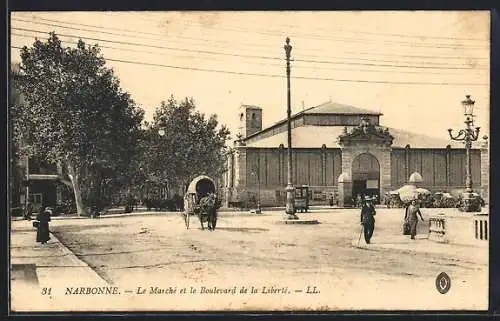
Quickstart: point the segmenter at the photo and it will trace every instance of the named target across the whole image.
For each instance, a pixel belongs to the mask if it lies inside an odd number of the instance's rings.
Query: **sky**
[[[156,107],[172,95],[178,100],[192,96],[199,110],[206,114],[217,114],[219,121],[229,127],[234,140],[238,127],[238,110],[241,104],[257,105],[263,109],[263,127],[286,118],[287,95],[284,46],[286,37],[291,38],[291,94],[292,114],[329,100],[383,113],[381,125],[444,138],[448,137],[447,128],[461,129],[464,119],[461,101],[469,94],[475,101],[476,126],[483,128],[482,135],[489,133],[490,19],[488,11],[322,11],[172,12],[12,12],[11,17],[11,61],[20,61],[19,47],[32,45],[35,38],[48,39],[48,32],[55,31],[66,46],[75,47],[79,37],[89,44],[99,44],[108,64],[120,80],[122,89],[130,93],[133,100],[144,109],[146,120],[151,120]]]

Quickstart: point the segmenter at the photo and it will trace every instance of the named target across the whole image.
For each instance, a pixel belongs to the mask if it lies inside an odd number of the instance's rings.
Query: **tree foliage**
[[[134,155],[144,112],[134,104],[129,95],[120,88],[119,82],[112,69],[106,67],[98,45],[88,46],[80,39],[76,48],[63,48],[59,39],[53,32],[45,43],[37,39],[31,48],[24,47],[21,52],[20,72],[15,81],[27,103],[16,110],[14,120],[18,135],[24,142],[23,146],[29,146],[33,153],[42,154],[47,160],[55,162],[60,161],[66,166],[72,178],[76,197],[80,189],[88,190],[95,181],[91,178],[97,176],[114,177],[115,181],[129,172],[130,160]],[[85,208],[79,208],[80,213]]]
[[[20,66],[17,64],[11,64],[9,88],[10,93],[9,98],[8,119],[9,117],[9,160],[10,164],[9,173],[9,179],[11,192],[19,193],[22,186],[23,174],[22,169],[16,160],[19,160],[22,156],[22,152],[19,140],[15,138],[20,137],[19,128],[13,125],[12,119],[16,117],[16,113],[20,110],[24,102],[19,89],[12,80],[18,75]],[[19,200],[13,193],[11,196],[11,206],[19,206]]]
[[[182,102],[177,102],[172,95],[167,102],[162,102],[155,112],[152,124],[146,130],[146,136],[150,142],[143,160],[148,163],[151,174],[159,180],[164,182],[170,188],[184,188],[189,181],[196,176],[204,174],[215,178],[220,176],[224,169],[225,156],[224,155],[226,142],[229,138],[230,133],[227,127],[219,124],[216,115],[211,115],[207,117],[202,113],[196,110],[196,106],[193,98],[185,98]],[[164,136],[158,134],[161,129]]]

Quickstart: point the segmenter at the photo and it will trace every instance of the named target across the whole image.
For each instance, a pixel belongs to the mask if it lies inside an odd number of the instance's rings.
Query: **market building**
[[[308,185],[312,204],[325,204],[333,196],[340,205],[349,205],[358,194],[377,196],[379,200],[387,192],[398,188],[407,183],[411,174],[417,172],[422,178],[421,186],[435,192],[439,191],[446,192],[460,191],[464,189],[466,172],[466,151],[463,144],[449,139],[444,128],[442,139],[384,126],[380,123],[381,113],[329,101],[304,110],[291,116],[292,140],[292,173],[294,185]],[[285,187],[287,183],[287,120],[283,120],[262,129],[263,110],[258,106],[242,105],[239,112],[240,126],[237,140],[228,156],[227,167],[222,188],[225,206],[250,206],[258,200],[262,206],[282,206],[285,202]],[[489,181],[489,158],[486,138],[474,143],[471,152],[472,178],[474,189],[487,201]]]

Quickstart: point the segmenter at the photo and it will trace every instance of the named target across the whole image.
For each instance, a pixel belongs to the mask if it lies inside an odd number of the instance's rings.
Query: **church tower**
[[[241,138],[245,138],[253,134],[262,130],[262,109],[257,106],[245,105],[241,105],[239,109],[239,134]]]

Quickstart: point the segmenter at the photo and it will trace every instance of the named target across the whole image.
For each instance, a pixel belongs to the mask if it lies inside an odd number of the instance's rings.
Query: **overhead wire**
[[[367,83],[378,84],[387,84],[410,85],[438,85],[443,86],[447,85],[458,86],[487,86],[487,84],[477,83],[465,83],[443,82],[424,82],[402,81],[392,81],[374,80],[352,79],[329,78],[325,77],[314,77],[294,76],[294,79],[313,80],[317,80],[341,82]],[[240,72],[227,70],[223,70],[191,67],[170,65],[126,60],[110,58],[106,58],[107,61],[111,61],[129,64],[149,66],[168,68],[185,70],[198,71],[239,75],[258,76],[262,77],[281,78],[285,78],[285,75],[271,74]],[[21,49],[23,47],[13,46],[12,48]]]
[[[88,29],[83,29],[72,27],[62,26],[58,24],[39,22],[38,24],[46,25],[51,26],[67,29],[81,31],[95,32],[105,34],[109,34],[124,37],[139,38],[134,36],[125,35],[121,33],[102,31],[102,30],[97,31]],[[373,62],[394,62],[393,60],[377,59],[364,58],[354,57],[346,57],[330,56],[330,58],[339,59],[344,59],[357,60]],[[428,64],[440,66],[449,65],[437,62],[425,62]],[[307,54],[307,56],[314,57],[321,57],[323,56]],[[25,22],[29,20],[27,20],[20,20]],[[180,43],[185,43],[184,41]],[[153,38],[149,38],[152,39],[157,39]],[[225,48],[220,46],[218,47]]]
[[[144,47],[177,51],[200,53],[216,55],[233,56],[235,57],[264,59],[271,60],[284,60],[284,58],[258,55],[251,55],[234,53],[230,53],[218,51],[204,50],[175,47],[153,45],[149,44],[125,41],[103,39],[91,37],[72,35],[61,33],[57,35],[67,37],[84,39],[96,41],[100,41],[108,43]],[[355,62],[348,62],[325,60],[297,59],[295,61],[318,63],[327,64],[346,65],[372,66],[398,68],[412,68],[435,69],[455,69],[470,70],[478,68],[476,67],[460,67],[453,65],[439,64],[435,66],[428,66],[405,64],[382,64]],[[46,33],[49,31],[44,31],[26,28],[12,27],[15,30],[39,33]]]
[[[421,72],[423,71],[400,70],[392,70],[390,69],[386,70],[376,69],[344,68],[325,66],[321,66],[321,70],[335,70],[340,71],[363,72],[392,73],[421,74],[419,75],[436,74],[438,75],[447,74],[457,75],[459,71],[455,70],[451,71],[429,71]],[[164,52],[158,52],[139,49],[123,48],[105,45],[99,45],[100,48],[105,49],[109,49],[121,51],[136,52],[146,53],[151,54],[164,56],[171,55]],[[208,57],[197,55],[193,56],[177,55],[177,54],[172,57],[178,58],[182,58],[202,60],[227,61],[227,60],[209,56]],[[295,63],[292,68],[317,70],[318,67],[298,65]],[[265,63],[259,62],[258,65],[263,66],[269,66],[282,68],[284,66],[280,64]],[[12,35],[25,38],[32,38],[35,36],[12,32]],[[255,62],[241,61],[239,62],[250,64],[256,64]],[[71,41],[64,41],[65,43],[76,44],[78,42]],[[465,73],[462,75],[470,75]]]
[[[344,68],[325,66],[318,67],[298,65],[295,63],[293,66],[294,69],[304,69],[317,71],[318,69],[325,70],[347,71],[364,73],[365,72],[390,73],[407,74],[413,74],[426,75],[430,74],[443,75],[460,75],[460,71],[455,70],[451,71],[437,71],[427,70],[424,72],[420,71],[402,70],[392,70],[390,69],[386,70],[376,69]],[[122,48],[104,45],[99,45],[99,48],[117,50],[119,51],[138,52],[164,56],[168,55],[166,53],[150,51],[138,49]],[[194,56],[176,55],[173,58],[181,58],[201,60],[209,60],[226,62],[227,60],[216,58],[218,57],[206,57],[198,55]],[[283,67],[283,65],[277,64],[258,62],[259,66]],[[33,36],[16,33],[11,33],[14,35],[26,38],[33,38]],[[255,65],[255,62],[239,61],[243,63]],[[77,44],[77,42],[67,41],[62,42],[73,44]],[[469,74],[463,73],[464,76],[469,76]]]
[[[363,34],[367,34],[371,36],[376,35],[388,37],[393,37],[416,38],[421,41],[423,39],[438,39],[442,42],[438,44],[427,44],[433,47],[443,45],[442,40],[454,40],[456,43],[450,44],[453,48],[457,46],[456,41],[484,41],[483,39],[475,38],[464,38],[454,37],[434,36],[414,35],[394,33],[383,33],[360,30],[351,30],[341,26],[335,28],[335,32],[344,31],[358,35]],[[224,24],[227,26],[222,26],[220,24],[211,24],[210,29],[226,30],[227,31],[241,30],[242,21],[249,23],[252,23],[256,26],[262,24],[262,20],[258,21],[254,20],[249,20],[246,16],[245,19],[232,20],[238,25]],[[322,38],[326,40],[331,40],[331,35],[326,36],[322,34],[315,34],[309,31],[306,35],[302,33],[298,34],[294,34],[288,31],[290,29],[302,29],[302,26],[290,23],[285,26],[279,25],[287,29],[287,33],[290,35],[313,37],[319,37],[318,39]],[[252,33],[254,31],[271,36],[284,36],[284,31],[267,28],[265,30],[259,29],[252,29]],[[192,26],[193,24],[200,24],[200,20],[195,20],[184,17],[182,22],[186,25]],[[150,16],[146,21],[150,21],[163,22],[163,19],[156,19]],[[313,27],[308,30],[326,30],[329,32],[332,30]],[[367,40],[367,38],[345,38],[348,39],[355,39],[363,41]],[[400,43],[414,45],[414,42],[403,42]],[[113,12],[114,15],[119,15],[122,13],[117,13]],[[467,44],[457,44],[460,45],[471,46]],[[227,16],[225,18],[227,21]]]
[[[453,44],[431,43],[406,42],[404,41],[375,41],[372,39],[362,39],[350,37],[348,38],[342,38],[320,35],[309,33],[306,34],[302,33],[296,33],[287,31],[287,33],[274,31],[253,29],[243,28],[237,26],[225,27],[221,26],[213,27],[210,28],[215,29],[235,32],[249,32],[261,34],[268,36],[277,36],[282,37],[287,36],[308,39],[312,39],[328,41],[361,43],[366,44],[370,43],[379,45],[384,44],[390,45],[397,44],[401,46],[431,48],[435,49],[439,48],[446,49],[480,49],[487,48],[487,45],[481,46],[473,46],[465,44],[461,44],[457,43]],[[196,21],[185,19],[185,22],[196,22]]]
[[[411,54],[396,54],[392,52],[391,53],[377,52],[370,51],[369,53],[357,51],[345,51],[346,54],[353,54],[383,56],[398,57],[427,59],[464,59],[464,56],[439,55]],[[93,32],[103,32],[100,30],[115,30],[140,34],[153,35],[160,37],[164,40],[168,39],[166,36],[161,34],[120,28],[105,27],[88,24],[76,23],[70,23],[62,21],[37,17],[36,19],[45,21],[75,25],[87,26],[93,28],[98,28],[100,31],[91,30],[87,30]],[[214,42],[235,44],[234,40],[230,42],[219,39],[202,39],[183,35],[182,38],[205,42],[209,42],[212,46]],[[246,43],[240,43],[254,47],[261,47],[268,48],[275,47],[270,45],[268,46],[260,44],[250,43],[244,42]],[[472,57],[469,53],[467,56],[474,60],[488,60],[490,57]],[[38,23],[33,21],[20,18],[13,19],[29,23]],[[51,24],[47,25],[59,26],[57,27],[79,30],[81,29]],[[117,34],[120,36],[138,38],[138,36],[134,36],[122,34]],[[323,57],[321,56],[312,54],[308,54],[308,56],[315,57]],[[148,38],[152,40],[157,38]],[[309,50],[302,50],[303,52]],[[319,50],[315,50],[316,53]],[[37,22],[43,24],[45,23]]]
[[[37,17],[36,19],[60,24],[68,24],[87,27],[96,28],[102,30],[112,30],[138,34],[136,35],[130,35],[120,34],[120,36],[135,38],[139,38],[144,39],[145,37],[142,35],[154,36],[145,38],[147,39],[156,40],[170,41],[173,36],[159,33],[148,32],[142,31],[137,31],[128,29],[120,28],[106,27],[98,26],[90,24],[76,23],[70,23],[51,19],[41,18]],[[234,41],[229,41],[218,39],[205,39],[183,35],[182,38],[187,39],[194,40],[198,42],[203,42],[212,44],[217,43],[222,43],[227,44],[229,43],[234,44]],[[253,43],[243,42],[239,42],[239,43],[247,45],[254,47],[261,47],[270,49],[274,46]],[[56,25],[38,22],[33,21],[19,18],[15,18],[14,21],[20,21],[29,23],[47,25],[51,25],[56,26]],[[81,30],[77,28],[71,28],[63,26],[58,27]],[[93,32],[101,32],[98,30],[87,30]],[[173,40],[179,42],[178,38]]]
[[[393,45],[398,43],[404,45],[412,47],[444,48],[451,49],[474,49],[483,48],[483,46],[475,47],[469,45],[457,43],[451,44],[445,44],[441,43],[437,44],[427,44],[415,42],[410,42],[392,41],[388,42],[384,41],[383,42],[375,41],[371,38],[370,39],[362,38],[339,38],[331,36],[321,36],[310,34],[289,34],[302,38],[307,37],[307,39],[313,38],[314,39],[327,40],[339,42],[350,42],[368,44],[370,43],[379,45],[382,44],[388,44]],[[233,32],[240,32],[242,31],[247,32],[250,30],[239,27],[226,28],[224,27],[211,27],[209,30],[215,29]],[[268,31],[260,31],[252,28],[251,32],[255,32],[267,35],[283,36],[283,34],[279,34]],[[166,36],[160,34],[150,33],[145,34],[160,36]],[[25,19],[22,21],[29,22],[33,22]],[[190,24],[189,27],[193,27],[193,24]],[[23,18],[15,18],[20,20]],[[50,20],[48,19],[44,19],[45,21]],[[86,24],[88,26],[92,26],[87,24]]]
[[[274,57],[268,56],[258,56],[241,54],[220,52],[216,51],[203,50],[195,49],[179,48],[164,46],[155,45],[133,42],[114,40],[103,39],[91,37],[84,36],[80,36],[58,33],[59,36],[63,36],[67,37],[84,39],[124,45],[130,45],[142,47],[148,47],[153,48],[187,52],[202,53],[219,55],[232,56],[247,58],[255,58],[273,60],[283,60],[283,58]],[[46,31],[37,30],[25,28],[13,27],[11,29],[23,31],[35,32],[39,32],[46,33]]]
[[[371,36],[394,37],[410,38],[427,39],[445,40],[464,41],[474,41],[483,42],[488,39],[475,38],[467,37],[453,37],[443,36],[421,35],[411,34],[379,32],[370,31],[362,30],[357,30],[346,28],[342,25],[337,25],[334,27],[336,32],[341,31],[341,32],[354,33],[357,35],[362,34],[366,34]],[[292,23],[290,23],[286,25],[281,24],[277,25],[284,28],[299,29],[302,27]],[[317,26],[313,26],[311,30],[331,32],[331,28],[322,28]],[[251,22],[259,23],[254,20],[249,20]],[[239,21],[232,20],[232,22],[238,23]]]

